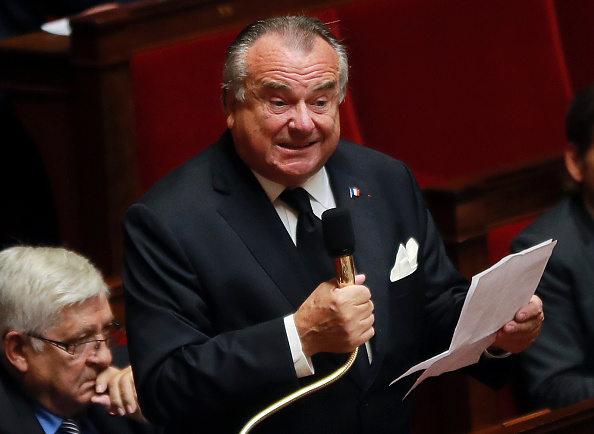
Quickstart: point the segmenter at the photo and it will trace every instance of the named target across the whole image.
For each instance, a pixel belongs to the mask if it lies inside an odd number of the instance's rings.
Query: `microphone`
[[[341,288],[355,283],[355,270],[353,256],[355,241],[353,226],[349,210],[345,208],[335,208],[325,211],[322,215],[322,224],[325,248],[330,256],[334,259],[338,284]]]

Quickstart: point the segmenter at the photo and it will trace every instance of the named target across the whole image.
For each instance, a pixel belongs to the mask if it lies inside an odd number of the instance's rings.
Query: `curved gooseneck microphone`
[[[325,211],[322,215],[322,224],[324,239],[324,245],[330,256],[334,258],[337,275],[338,285],[341,288],[355,283],[355,272],[353,254],[355,243],[353,227],[349,211],[343,208],[335,208]],[[347,362],[333,373],[324,378],[289,395],[274,403],[253,417],[241,430],[239,434],[246,434],[255,426],[264,419],[295,401],[333,383],[342,377],[353,365],[358,353],[358,347],[351,354]]]

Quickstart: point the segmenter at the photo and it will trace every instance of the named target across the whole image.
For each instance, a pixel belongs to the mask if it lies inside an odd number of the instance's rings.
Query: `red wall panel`
[[[351,54],[351,87],[364,144],[406,161],[412,168],[423,186],[459,175],[479,172],[484,169],[560,149],[564,146],[563,117],[570,95],[563,58],[559,50],[551,1],[538,0],[449,0],[369,0],[338,7],[341,29]]]

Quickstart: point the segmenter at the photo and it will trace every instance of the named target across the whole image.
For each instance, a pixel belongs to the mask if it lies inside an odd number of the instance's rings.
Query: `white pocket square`
[[[394,282],[411,274],[417,269],[417,262],[418,244],[414,238],[410,238],[406,243],[406,247],[402,244],[400,244],[397,254],[395,263],[390,274],[390,280]]]

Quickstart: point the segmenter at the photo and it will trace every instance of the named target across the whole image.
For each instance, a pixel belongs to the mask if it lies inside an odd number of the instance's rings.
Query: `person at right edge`
[[[559,408],[594,396],[594,158],[593,134],[594,126],[594,84],[577,93],[566,114],[566,132],[568,143],[565,153],[565,161],[568,172],[578,186],[577,192],[541,216],[513,240],[511,250],[515,252],[548,239],[557,239],[557,244],[548,263],[537,290],[547,310],[547,319],[536,342],[521,355],[519,380],[526,392],[529,405],[534,408]]]
[[[125,286],[129,348],[139,399],[146,416],[172,433],[216,432],[237,434],[251,417],[275,401],[339,368],[357,346],[361,349],[354,365],[341,380],[289,405],[256,426],[254,433],[298,434],[407,433],[409,400],[402,400],[415,378],[406,378],[389,387],[389,383],[420,360],[448,348],[469,284],[451,265],[412,173],[404,164],[375,151],[340,139],[339,105],[345,96],[348,74],[347,51],[320,20],[304,16],[264,19],[245,28],[229,48],[224,74],[224,99],[228,129],[217,142],[166,176],[129,210],[124,221],[125,245],[123,276]],[[355,233],[355,266],[360,273],[353,284],[338,289],[332,260],[323,250],[316,224],[323,211],[337,206],[350,209]],[[543,318],[540,299],[535,297],[498,332],[494,346],[517,354],[537,337]],[[490,384],[498,384],[513,358],[489,360],[486,355],[473,369]],[[320,247],[304,255],[303,250],[317,243]]]

